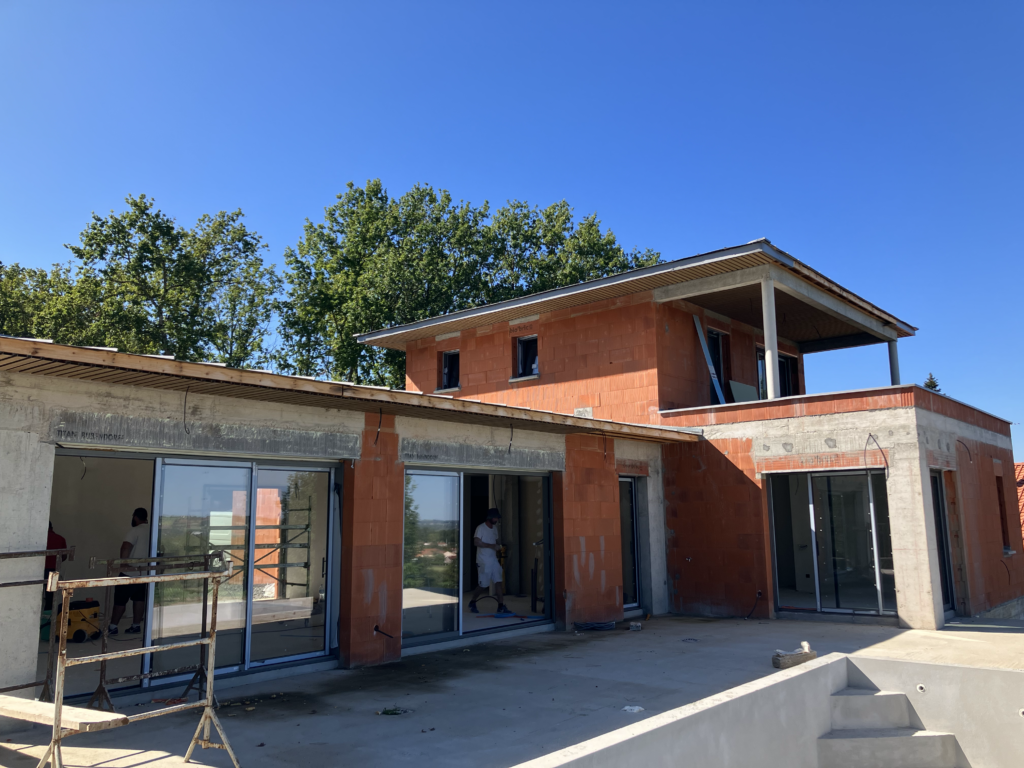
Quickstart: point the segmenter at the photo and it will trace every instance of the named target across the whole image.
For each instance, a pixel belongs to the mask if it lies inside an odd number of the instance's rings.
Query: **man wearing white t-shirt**
[[[125,612],[129,599],[133,604],[133,624],[126,630],[126,634],[137,634],[141,633],[146,611],[147,591],[147,584],[117,585],[114,594],[114,605],[108,630],[109,635],[118,635],[118,625]],[[120,559],[130,559],[146,557],[149,553],[150,540],[147,509],[139,507],[133,512],[131,525],[122,542],[119,555]],[[126,568],[119,575],[132,577],[141,575],[142,571],[137,568]]]
[[[501,547],[496,524],[501,516],[498,508],[488,509],[487,520],[476,528],[473,542],[477,549],[476,559],[478,570],[479,587],[473,592],[469,605],[471,612],[478,613],[476,601],[494,585],[495,595],[499,603],[497,613],[509,613],[503,601],[502,567],[498,559],[497,554]]]

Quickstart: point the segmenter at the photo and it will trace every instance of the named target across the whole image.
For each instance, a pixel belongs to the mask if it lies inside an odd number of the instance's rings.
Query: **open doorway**
[[[63,563],[60,569],[62,579],[83,579],[104,577],[107,571],[100,567],[90,569],[90,559],[106,560],[120,557],[122,543],[129,537],[139,537],[145,551],[140,556],[149,555],[149,525],[133,526],[133,512],[140,508],[146,510],[148,522],[152,520],[154,460],[68,455],[57,455],[55,459],[49,521],[54,533],[64,538],[67,544],[76,548],[74,560]],[[108,604],[106,588],[76,589],[70,612],[68,656],[74,658],[99,654],[103,623],[110,620],[114,606]],[[131,600],[132,595],[122,594],[113,601],[125,603],[118,634],[108,638],[110,652],[142,647],[144,634],[127,632],[134,626],[145,627],[146,600]],[[67,667],[64,692],[69,696],[92,693],[99,683],[99,663]],[[44,599],[37,662],[37,680],[45,676],[51,616]],[[107,679],[138,675],[141,670],[141,656],[110,660],[107,664]]]
[[[547,591],[546,478],[540,476],[466,473],[463,480],[465,523],[463,527],[463,546],[465,552],[472,553],[463,569],[462,627],[464,633],[523,624],[532,621],[544,620],[549,617]],[[501,573],[501,593],[508,615],[498,614],[498,587],[491,583],[476,601],[477,613],[473,612],[470,605],[471,597],[480,591],[481,577],[478,561],[481,555],[474,543],[477,533],[483,533],[489,509],[497,509],[501,516],[496,525],[498,542],[501,547],[498,556]]]

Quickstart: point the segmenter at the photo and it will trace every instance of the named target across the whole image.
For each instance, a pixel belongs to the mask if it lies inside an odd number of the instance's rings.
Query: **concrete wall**
[[[767,501],[762,489],[765,474],[850,469],[889,466],[887,488],[899,617],[904,626],[927,629],[941,627],[944,621],[929,470],[936,468],[956,472],[959,491],[955,516],[961,530],[970,614],[991,608],[1024,595],[1024,558],[1015,546],[1017,554],[1004,557],[995,494],[996,473],[1003,467],[1004,495],[1012,500],[1011,449],[1008,424],[951,400],[927,393],[917,387],[893,387],[874,392],[780,400],[772,405],[750,404],[663,414],[667,423],[703,427],[706,443],[665,447],[668,568],[673,608],[681,612],[716,615],[744,615],[750,610],[752,586],[767,585],[764,595],[772,596]]]
[[[759,588],[764,596],[754,615],[766,615],[773,593],[767,499],[762,480],[768,472],[802,472],[864,467],[884,467],[885,461],[873,442],[865,452],[869,433],[877,436],[889,465],[888,497],[899,615],[905,626],[930,629],[943,625],[933,515],[926,513],[927,469],[918,441],[914,408],[905,408],[774,419],[706,427],[707,443],[666,447],[667,511],[669,533],[668,570],[676,611],[716,615],[747,615]]]
[[[961,751],[963,764],[977,768],[1017,768],[1024,753],[1024,704],[1021,693],[1024,689],[1024,671],[909,662],[851,656],[847,658],[849,686],[905,693],[910,701],[914,726],[934,731],[954,733]]]
[[[372,665],[400,657],[401,589],[405,466],[407,462],[459,468],[492,468],[559,473],[563,536],[552,544],[556,556],[567,554],[569,580],[555,596],[564,619],[596,622],[622,616],[616,441],[425,420],[229,399],[180,393],[18,374],[0,374],[0,510],[7,534],[1,547],[6,550],[45,548],[56,446],[111,449],[159,455],[165,453],[215,457],[338,459],[344,480],[338,613],[338,648],[345,666]],[[0,618],[5,629],[5,663],[0,666],[0,685],[31,680],[34,675],[41,587],[0,590]],[[653,582],[664,584],[660,485],[652,482],[647,493],[651,514],[647,524],[655,545],[650,562]],[[656,478],[661,478],[657,447],[618,441],[628,458]],[[5,581],[42,577],[43,560],[0,563],[0,574]],[[63,509],[68,503],[66,488],[55,497]],[[395,636],[394,641],[373,632],[374,625]],[[151,507],[149,493],[146,499],[132,505]],[[87,493],[98,493],[92,482]]]
[[[839,653],[831,655],[729,690],[686,706],[653,717],[546,756],[520,764],[517,768],[607,768],[636,765],[671,768],[682,765],[745,768],[769,765],[790,768],[818,768],[817,738],[831,730],[830,695],[847,686],[847,658]]]
[[[0,388],[0,444],[0,518],[3,522],[3,551],[45,550],[54,454],[54,446],[45,433],[40,433],[39,424],[42,409],[37,406],[21,407],[10,402],[7,392]],[[41,586],[0,588],[0,625],[3,629],[3,662],[0,666],[0,687],[32,682],[35,678],[42,593]],[[44,571],[44,558],[0,560],[0,582],[42,579]],[[15,694],[31,698],[39,694],[38,690],[28,689]]]
[[[947,506],[954,505],[960,525],[960,542],[953,538],[952,545],[963,551],[965,568],[963,574],[955,573],[955,581],[965,582],[967,595],[957,595],[957,607],[961,608],[961,598],[966,597],[966,615],[976,615],[1015,601],[1024,594],[1024,547],[1015,504],[1017,488],[1013,467],[1012,445],[1009,437],[982,426],[969,424],[940,413],[919,408],[917,412],[918,432],[928,467],[953,473],[952,483],[947,484]],[[1002,484],[1012,555],[1004,555],[1003,536],[996,486]],[[925,489],[927,509],[933,503],[929,484]]]

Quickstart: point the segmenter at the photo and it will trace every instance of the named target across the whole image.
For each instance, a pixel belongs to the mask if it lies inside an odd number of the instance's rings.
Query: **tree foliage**
[[[941,393],[941,389],[937,380],[930,371],[926,380],[923,384],[924,388],[928,389],[937,393]]]
[[[264,266],[261,254],[266,248],[257,234],[246,229],[241,211],[203,215],[192,229],[186,229],[156,208],[153,200],[142,195],[127,198],[127,211],[103,217],[95,215],[80,235],[80,245],[66,245],[76,258],[77,266],[57,265],[50,272],[0,265],[0,332],[7,335],[45,337],[59,343],[113,347],[132,353],[173,355],[178,359],[214,361],[237,367],[262,363],[266,358],[265,346],[281,281],[273,268]]]
[[[402,388],[405,383],[403,352],[365,347],[352,338],[358,333],[398,325],[657,263],[660,254],[652,251],[625,251],[593,214],[576,223],[572,209],[564,200],[542,210],[514,200],[492,214],[486,201],[481,207],[453,199],[449,192],[418,184],[395,200],[378,180],[371,180],[362,188],[350,183],[319,224],[307,221],[298,245],[285,251],[287,293],[281,305],[281,345],[275,361],[282,369],[299,374]]]
[[[75,259],[50,270],[0,264],[0,334],[44,338],[65,344],[112,347],[132,353],[174,355],[177,359],[221,362],[233,367],[274,366],[283,372],[401,388],[405,385],[404,352],[357,345],[354,335],[581,282],[658,262],[658,252],[624,249],[593,213],[578,220],[565,200],[541,209],[516,200],[497,209],[455,200],[449,192],[420,184],[394,199],[377,179],[360,188],[351,182],[319,222],[307,220],[297,245],[286,249],[284,280],[262,260],[267,246],[245,223],[241,210],[201,216],[192,228],[182,227],[144,195],[127,198],[125,211],[93,217],[70,250]]]

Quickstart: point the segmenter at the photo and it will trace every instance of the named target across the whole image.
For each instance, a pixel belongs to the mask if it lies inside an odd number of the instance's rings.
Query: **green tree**
[[[99,306],[92,324],[92,336],[102,339],[102,345],[142,354],[170,354],[179,359],[217,361],[236,367],[261,363],[280,280],[272,268],[265,267],[260,254],[266,249],[260,237],[246,228],[241,210],[202,216],[192,229],[185,229],[157,208],[153,200],[144,195],[126,198],[127,211],[103,217],[95,215],[80,236],[81,245],[66,245],[81,262],[81,280],[98,285]]]
[[[276,356],[276,364],[286,372],[400,388],[405,385],[404,352],[367,347],[354,342],[356,333],[393,326],[596,278],[657,262],[660,255],[652,250],[626,252],[593,214],[576,223],[572,208],[564,201],[540,210],[515,200],[491,214],[489,204],[455,203],[449,192],[418,184],[395,200],[378,180],[371,180],[362,188],[350,182],[335,204],[326,208],[323,223],[307,222],[298,245],[285,251],[287,294],[281,306],[281,347]]]
[[[941,389],[937,380],[930,371],[924,384],[924,388],[928,389],[937,393],[941,393]]]

